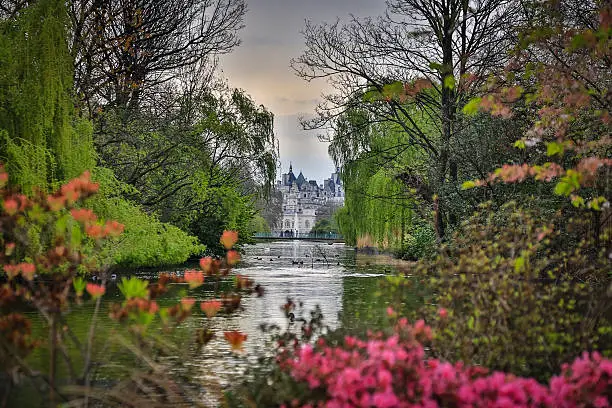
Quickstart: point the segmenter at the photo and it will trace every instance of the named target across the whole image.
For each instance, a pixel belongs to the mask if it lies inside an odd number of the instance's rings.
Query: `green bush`
[[[435,253],[436,247],[436,237],[434,229],[429,224],[424,224],[420,225],[417,225],[413,227],[411,232],[404,238],[404,251],[400,254],[403,259],[408,260],[416,260],[430,257]]]
[[[180,229],[170,224],[160,222],[155,215],[146,214],[141,208],[123,198],[121,194],[134,188],[115,179],[111,170],[97,167],[94,171],[94,180],[100,184],[100,194],[91,199],[89,204],[97,215],[103,218],[114,219],[125,225],[124,233],[119,241],[110,250],[112,263],[123,266],[158,266],[184,263],[192,255],[200,253],[206,248],[199,244],[197,238],[191,236]]]
[[[515,203],[509,203],[495,211],[491,205],[485,205],[459,228],[450,244],[444,247],[435,260],[420,262],[415,271],[417,279],[430,281],[428,290],[422,292],[423,305],[418,312],[434,329],[435,337],[431,352],[436,356],[451,361],[461,360],[468,364],[480,364],[499,370],[546,379],[564,362],[586,350],[599,350],[609,355],[611,350],[610,323],[606,316],[606,290],[610,281],[605,250],[586,237],[590,229],[582,222],[572,220],[560,212],[554,217],[541,214],[535,205],[530,208],[520,207]],[[408,292],[414,294],[414,279],[401,279],[394,283]]]

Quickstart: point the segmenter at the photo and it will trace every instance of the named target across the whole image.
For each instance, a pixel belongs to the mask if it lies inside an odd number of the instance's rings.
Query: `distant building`
[[[292,165],[290,165],[288,173],[282,175],[282,180],[277,181],[277,190],[281,191],[283,198],[282,211],[283,213],[278,225],[274,226],[273,233],[280,234],[284,236],[296,236],[299,234],[309,233],[316,222],[317,211],[330,200],[339,205],[344,204],[344,192],[341,181],[339,168],[333,174],[320,185],[314,180],[307,180],[301,171],[297,177],[293,174]]]

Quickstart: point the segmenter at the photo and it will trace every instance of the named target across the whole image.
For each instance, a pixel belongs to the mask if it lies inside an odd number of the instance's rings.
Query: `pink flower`
[[[377,374],[377,378],[379,386],[384,389],[390,388],[390,387],[392,383],[392,377],[391,373],[387,370],[383,369],[379,369],[378,373]]]
[[[397,407],[400,402],[396,395],[392,392],[387,392],[383,393],[378,393],[374,394],[373,399],[373,403],[375,407],[380,408],[388,408]]]
[[[452,364],[432,359],[426,361],[423,346],[414,340],[413,336],[395,335],[385,338],[382,333],[369,333],[367,342],[347,336],[340,345],[334,346],[321,343],[316,349],[307,344],[297,348],[297,352],[279,360],[280,364],[295,380],[305,382],[311,390],[317,388],[317,396],[323,396],[323,400],[302,401],[303,404],[330,407],[407,407],[414,406],[430,408],[441,406],[472,407],[488,406],[501,408],[564,407],[592,406],[596,408],[608,407],[607,391],[612,383],[612,361],[604,359],[597,353],[585,353],[570,365],[564,365],[560,375],[551,379],[549,387],[543,386],[533,379],[519,378],[498,371],[487,376],[488,371],[481,367],[470,367],[460,363]],[[422,320],[415,322],[414,327],[396,325],[395,330],[404,334],[410,330],[422,338],[432,334],[430,329]]]
[[[444,308],[440,308],[438,311],[438,314],[441,319],[446,319],[448,315],[448,311]]]

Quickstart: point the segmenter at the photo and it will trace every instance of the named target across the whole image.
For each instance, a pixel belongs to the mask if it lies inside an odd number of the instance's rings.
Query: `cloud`
[[[274,99],[281,104],[291,104],[297,106],[306,106],[311,107],[315,106],[321,102],[321,99],[317,98],[303,99],[294,99],[286,97],[278,97]]]
[[[334,22],[337,17],[346,20],[350,14],[363,17],[381,15],[385,8],[385,0],[248,0],[248,11],[245,20],[246,28],[240,33],[243,43],[230,54],[222,56],[220,60],[224,75],[232,86],[244,89],[258,104],[262,104],[275,114],[275,129],[280,145],[280,153],[282,164],[282,172],[286,172],[291,161],[296,171],[303,170],[305,178],[315,179],[319,182],[330,176],[335,167],[327,154],[327,144],[318,141],[316,132],[309,132],[302,130],[298,118],[299,113],[305,116],[312,115],[323,93],[330,92],[327,83],[323,80],[307,82],[296,76],[290,67],[290,60],[299,56],[304,50],[304,40],[301,33],[305,21],[309,20],[316,24],[323,22]]]
[[[316,180],[319,184],[325,179],[330,177],[330,175],[334,170],[334,165],[327,152],[328,144],[318,140],[316,131],[307,131],[303,130],[300,124],[298,115],[282,115],[275,117],[275,131],[280,146],[281,168],[281,174],[287,172],[290,163],[293,164],[294,172],[303,171],[304,176],[310,180]]]

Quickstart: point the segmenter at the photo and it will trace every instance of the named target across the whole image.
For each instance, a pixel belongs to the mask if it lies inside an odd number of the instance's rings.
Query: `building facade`
[[[282,180],[277,181],[277,189],[283,194],[282,217],[278,225],[273,228],[272,233],[284,236],[296,236],[309,233],[315,224],[318,210],[330,201],[337,205],[342,205],[344,201],[344,192],[340,178],[339,169],[320,185],[314,180],[307,180],[301,172],[296,178],[290,165],[288,173],[282,174]]]

